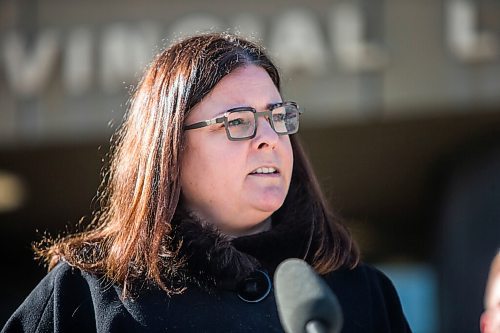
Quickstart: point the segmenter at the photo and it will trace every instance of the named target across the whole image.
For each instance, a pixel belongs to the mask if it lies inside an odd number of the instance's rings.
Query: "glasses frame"
[[[265,116],[268,120],[271,127],[278,135],[289,135],[297,133],[299,126],[297,124],[296,130],[292,132],[281,133],[277,131],[274,126],[274,122],[272,119],[272,111],[280,107],[293,106],[298,110],[298,115],[302,114],[302,111],[296,102],[290,101],[283,101],[285,102],[276,103],[269,106],[267,111],[258,112],[257,110],[251,107],[239,107],[228,110],[221,116],[187,125],[184,126],[184,130],[189,130],[201,128],[212,125],[216,124],[223,123],[226,131],[227,138],[231,141],[242,141],[251,139],[255,137],[257,132],[258,124],[257,118],[260,116]],[[228,119],[229,114],[243,111],[249,111],[253,113],[255,122],[254,132],[250,136],[239,138],[233,138],[229,132]]]

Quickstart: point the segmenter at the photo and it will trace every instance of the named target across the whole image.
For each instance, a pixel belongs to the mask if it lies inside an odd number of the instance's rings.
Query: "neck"
[[[237,238],[239,237],[253,235],[262,232],[267,231],[271,229],[271,217],[268,217],[268,218],[252,227],[247,229],[241,230],[221,230],[222,233],[227,236],[231,239]]]

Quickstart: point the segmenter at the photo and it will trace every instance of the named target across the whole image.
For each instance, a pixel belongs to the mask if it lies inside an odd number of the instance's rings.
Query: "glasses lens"
[[[255,120],[253,112],[244,110],[230,113],[227,117],[227,128],[231,138],[238,139],[244,138],[252,136],[255,130]]]
[[[299,123],[299,111],[296,105],[292,104],[286,104],[277,108],[273,109],[272,114],[272,118],[274,127],[276,132],[280,134],[293,134],[298,131]]]

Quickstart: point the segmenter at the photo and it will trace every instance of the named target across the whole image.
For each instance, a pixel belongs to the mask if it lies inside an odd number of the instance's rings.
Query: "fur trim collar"
[[[272,275],[278,264],[289,257],[306,259],[311,251],[311,222],[301,218],[296,221],[281,221],[274,216],[271,230],[248,236],[231,239],[222,233],[214,226],[199,219],[191,213],[183,212],[177,212],[172,222],[173,230],[173,244],[177,245],[178,258],[184,262],[183,269],[186,282],[195,284],[209,289],[216,288],[233,289],[235,285],[257,269],[263,269]]]

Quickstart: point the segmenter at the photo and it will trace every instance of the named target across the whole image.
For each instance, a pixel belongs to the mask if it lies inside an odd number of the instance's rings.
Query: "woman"
[[[344,332],[409,332],[396,292],[388,279],[373,268],[360,264],[358,251],[349,233],[329,211],[310,166],[294,134],[298,130],[299,108],[295,102],[281,100],[279,72],[260,47],[238,37],[226,34],[208,34],[188,38],[170,47],[154,60],[137,89],[114,148],[102,208],[87,231],[54,241],[38,248],[38,252],[48,263],[50,272],[9,320],[4,330],[111,332],[125,331],[232,332],[282,332],[269,278],[283,259],[294,257],[302,258],[323,275],[338,297],[344,312]]]

